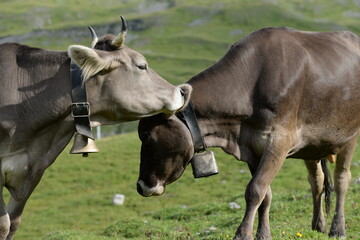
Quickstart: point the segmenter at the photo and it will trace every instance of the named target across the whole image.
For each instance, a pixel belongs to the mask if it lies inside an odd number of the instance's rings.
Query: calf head
[[[99,39],[93,34],[93,39],[92,48],[79,45],[73,45],[68,48],[68,55],[82,70],[84,82],[87,86],[88,97],[91,108],[91,120],[100,124],[112,124],[124,121],[130,121],[153,115],[160,113],[171,114],[181,108],[185,102],[183,93],[187,91],[187,88],[173,86],[152,70],[149,66],[144,56],[124,45],[126,33],[126,26],[124,18],[121,32],[117,36],[109,35],[105,35]]]
[[[139,137],[142,142],[141,151],[140,173],[137,185],[138,192],[143,196],[161,195],[165,190],[165,186],[176,180],[181,176],[194,154],[194,148],[191,135],[185,124],[174,115],[168,118],[161,114],[143,119],[139,121],[138,131]]]

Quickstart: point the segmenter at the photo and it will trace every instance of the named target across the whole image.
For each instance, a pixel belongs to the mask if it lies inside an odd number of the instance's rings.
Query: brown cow
[[[333,237],[345,237],[344,201],[350,178],[350,163],[359,136],[360,120],[360,39],[352,32],[305,32],[287,28],[267,28],[252,33],[233,45],[226,55],[212,66],[191,79],[188,83],[192,88],[191,100],[204,143],[209,147],[219,147],[236,158],[247,163],[253,176],[246,188],[245,196],[246,204],[246,212],[234,238],[244,240],[253,239],[253,227],[256,210],[259,214],[259,221],[256,239],[271,239],[269,219],[269,209],[272,196],[270,185],[287,157],[305,159],[309,174],[309,180],[312,186],[314,202],[313,228],[325,232],[325,221],[321,210],[322,176],[320,165],[316,159],[324,158],[331,154],[337,154],[335,173],[336,208],[329,235]],[[166,185],[179,178],[195,153],[193,140],[187,122],[183,123],[181,114],[169,116],[158,115],[141,120],[138,127],[139,137],[142,141],[140,173],[138,183],[138,192],[144,196],[159,195],[163,193]]]
[[[159,113],[170,114],[182,107],[185,103],[182,95],[186,90],[171,85],[149,68],[144,56],[124,45],[126,26],[123,21],[123,29],[117,36],[107,35],[94,42],[95,49],[77,45],[70,46],[68,51],[50,51],[13,43],[0,44],[0,167],[1,173],[0,184],[2,190],[4,186],[11,192],[11,197],[7,206],[4,202],[0,191],[0,240],[12,239],[20,223],[20,218],[27,200],[40,180],[46,168],[54,162],[56,158],[69,142],[74,133],[74,121],[71,111],[71,99],[72,85],[70,79],[70,59],[82,68],[85,84],[87,88],[88,101],[91,109],[90,115],[91,125],[113,124],[137,119]]]

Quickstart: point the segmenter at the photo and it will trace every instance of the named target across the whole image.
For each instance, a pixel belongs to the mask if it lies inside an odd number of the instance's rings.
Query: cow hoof
[[[333,221],[332,227],[331,225],[330,231],[328,235],[330,238],[339,239],[346,239],[346,231],[344,225],[345,224],[335,224]]]
[[[346,235],[347,234],[343,233],[330,232],[328,236],[330,237],[328,238],[337,239],[346,239]]]
[[[271,238],[272,240],[271,235],[256,235],[256,238],[254,239],[259,240],[271,240]]]
[[[239,236],[235,236],[233,240],[253,240],[253,237],[251,236],[245,236],[243,237]]]
[[[326,231],[326,225],[321,223],[317,224],[319,225],[314,226],[312,230],[322,233],[325,233]]]

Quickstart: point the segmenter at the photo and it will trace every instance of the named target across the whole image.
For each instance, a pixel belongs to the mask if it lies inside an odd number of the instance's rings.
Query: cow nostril
[[[141,196],[143,193],[143,191],[140,184],[138,182],[137,185],[137,191]]]

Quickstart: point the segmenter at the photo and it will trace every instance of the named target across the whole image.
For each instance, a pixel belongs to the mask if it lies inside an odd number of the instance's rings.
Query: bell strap
[[[193,107],[191,100],[188,105],[177,114],[178,118],[182,121],[183,121],[189,130],[191,134],[194,146],[195,153],[202,152],[206,150],[206,145],[201,134],[201,133],[196,116]]]
[[[76,132],[89,138],[94,139],[91,129],[90,122],[90,107],[88,101],[87,102],[86,88],[82,78],[82,72],[79,66],[78,66],[71,60],[70,69],[70,76],[72,84],[72,115],[74,119]]]

